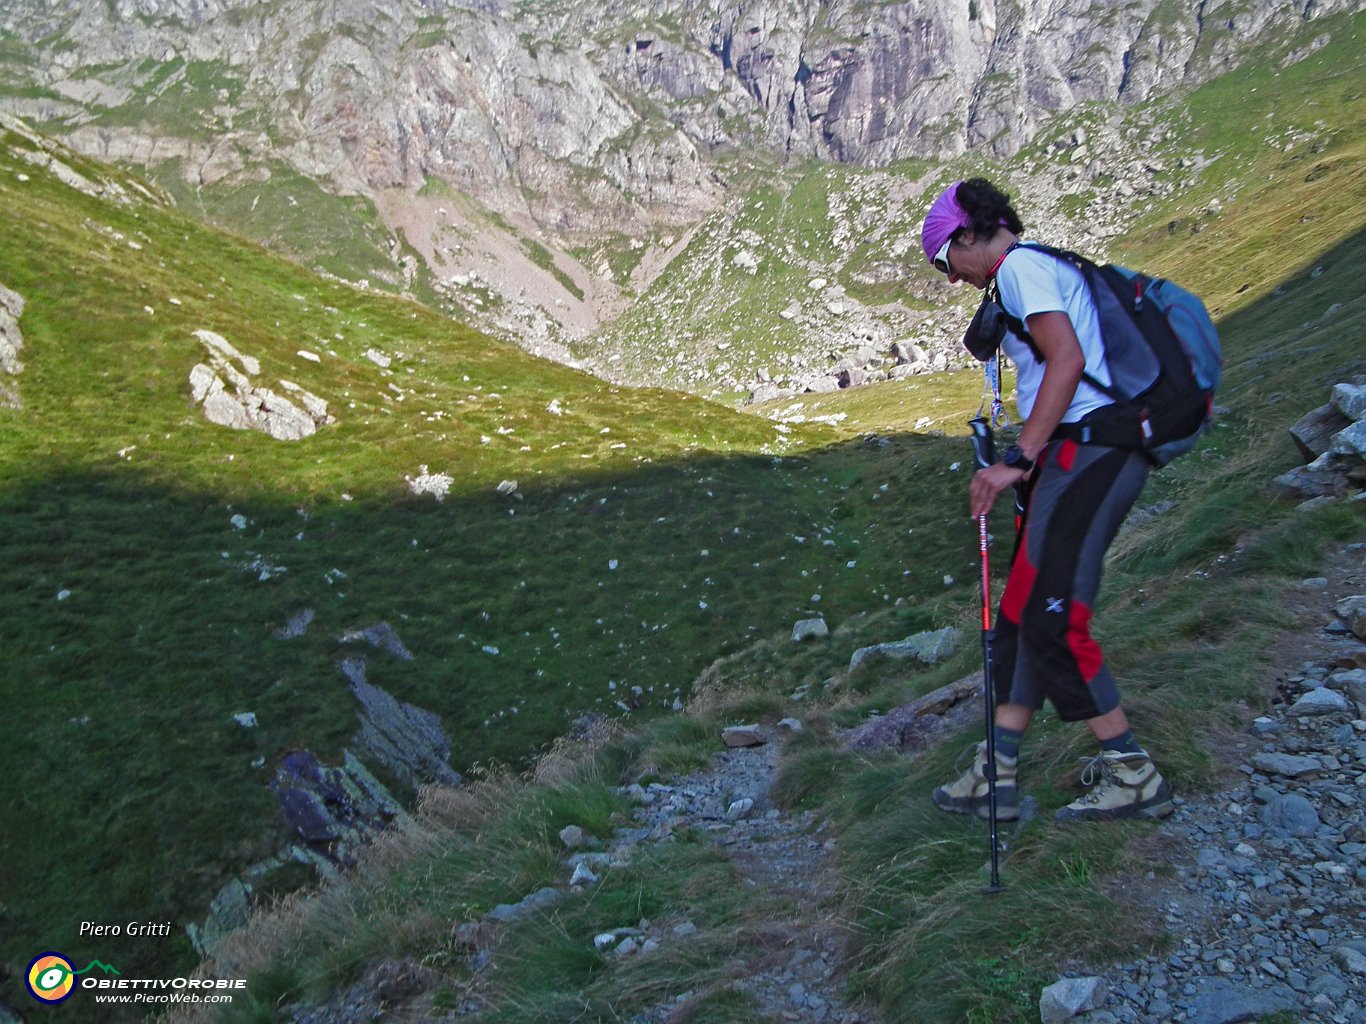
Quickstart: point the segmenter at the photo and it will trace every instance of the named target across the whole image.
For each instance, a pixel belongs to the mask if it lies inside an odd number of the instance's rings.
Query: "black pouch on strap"
[[[981,362],[987,362],[996,355],[1007,329],[1009,317],[1002,308],[990,295],[984,294],[982,301],[963,337],[963,343],[972,356]]]

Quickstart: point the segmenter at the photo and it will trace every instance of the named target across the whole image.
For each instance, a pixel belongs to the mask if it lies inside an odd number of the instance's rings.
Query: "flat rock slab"
[[[1322,771],[1322,764],[1318,758],[1305,755],[1274,753],[1259,753],[1251,759],[1254,767],[1265,773],[1292,778],[1296,778]]]
[[[1277,1012],[1297,1010],[1299,1004],[1294,992],[1288,986],[1276,985],[1263,989],[1254,989],[1219,979],[1202,978],[1196,981],[1197,993],[1188,1003],[1187,1024],[1243,1024]]]
[[[763,745],[766,741],[765,737],[761,735],[757,724],[726,727],[722,733],[722,740],[728,748],[739,748]]]

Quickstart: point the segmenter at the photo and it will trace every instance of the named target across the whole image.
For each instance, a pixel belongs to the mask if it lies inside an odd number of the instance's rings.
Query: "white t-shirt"
[[[1066,313],[1072,323],[1085,359],[1085,372],[1108,386],[1112,380],[1105,363],[1097,313],[1088,286],[1080,271],[1065,261],[1023,245],[1009,252],[996,275],[1001,303],[1010,314],[1027,323],[1028,317],[1036,313],[1059,311]],[[1044,372],[1044,366],[1027,343],[1008,330],[1001,344],[1005,354],[1017,366],[1017,403],[1021,415],[1027,419],[1031,413]],[[1093,410],[1111,404],[1111,398],[1083,380],[1062,419],[1066,423],[1076,422]]]

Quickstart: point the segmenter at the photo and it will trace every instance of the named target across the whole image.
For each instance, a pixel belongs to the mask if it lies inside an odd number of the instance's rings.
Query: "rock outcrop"
[[[1290,430],[1291,436],[1306,462],[1275,479],[1274,486],[1282,493],[1315,501],[1361,495],[1366,489],[1366,377],[1359,377],[1351,381],[1337,384],[1332,390],[1330,401],[1303,416]]]
[[[279,440],[298,440],[314,434],[320,426],[335,422],[327,410],[327,402],[290,381],[280,380],[278,386],[292,396],[294,401],[251,380],[261,372],[259,360],[243,354],[217,333],[200,329],[194,333],[206,350],[209,362],[196,364],[189,375],[192,402],[201,406],[205,416],[210,422],[240,430],[257,430]]]
[[[18,323],[25,306],[25,300],[17,293],[0,284],[0,406],[18,409],[23,407],[17,383],[6,378],[18,376],[24,368],[19,356],[24,344]]]
[[[682,253],[698,224],[722,212],[754,167],[822,161],[872,168],[972,151],[1014,155],[1058,113],[1100,103],[1137,105],[1167,90],[1198,84],[1313,20],[1354,8],[1353,0],[1249,0],[1216,16],[1194,0],[1178,2],[931,0],[915,4],[765,0],[700,7],[682,0],[632,2],[456,0],[279,0],[141,0],[101,4],[0,0],[0,31],[16,55],[1,105],[49,128],[84,154],[172,174],[219,197],[240,189],[268,195],[295,172],[334,194],[370,199],[390,232],[379,248],[394,266],[374,272],[393,287],[412,288],[419,260],[446,308],[550,358],[572,362],[569,347],[613,322]],[[832,298],[841,311],[795,313],[817,351],[872,342],[886,349],[920,325]],[[1143,193],[1143,175],[1125,166],[1155,140],[1136,141],[1118,163],[1096,137],[1055,152],[1082,182],[1114,176],[1117,190]],[[714,373],[721,393],[746,387],[755,367],[735,363]],[[726,258],[752,275],[767,255],[743,243]],[[642,258],[623,271],[605,249],[627,241]],[[700,366],[667,383],[707,394]],[[640,384],[658,377],[622,365],[615,376]],[[860,284],[886,284],[891,270],[876,266]],[[886,247],[905,253],[909,240],[889,236]],[[1112,229],[1103,216],[1090,222],[1102,238]],[[930,360],[953,353],[933,344]]]

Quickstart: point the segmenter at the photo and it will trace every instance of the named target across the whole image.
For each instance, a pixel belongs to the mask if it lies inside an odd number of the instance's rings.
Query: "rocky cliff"
[[[295,176],[372,202],[389,235],[380,281],[404,289],[425,278],[435,294],[484,324],[563,357],[555,342],[592,335],[642,293],[673,256],[675,235],[725,207],[743,170],[822,161],[867,168],[976,151],[1004,157],[1026,145],[1050,116],[1085,103],[1135,104],[1231,68],[1257,41],[1360,3],[1355,0],[1038,0],[919,0],[892,4],[867,0],[723,0],[703,5],[677,0],[511,2],[507,0],[107,0],[0,0],[0,101],[90,154],[176,177],[198,197],[250,194],[253,212],[264,191]],[[632,239],[637,255],[625,270],[613,266]]]

